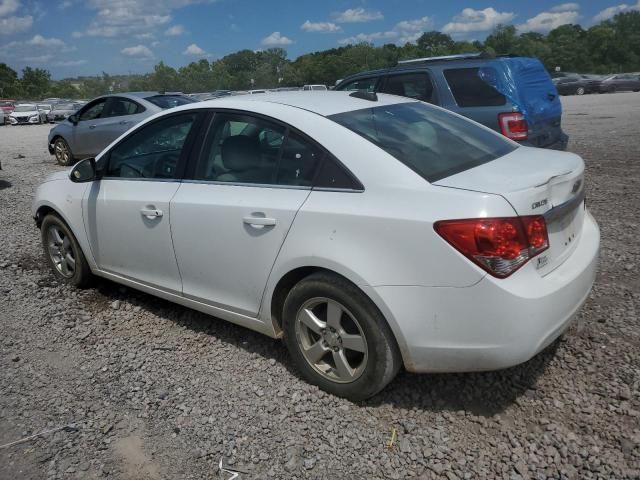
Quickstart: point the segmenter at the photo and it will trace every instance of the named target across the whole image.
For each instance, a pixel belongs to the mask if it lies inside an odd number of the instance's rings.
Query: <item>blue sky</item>
[[[423,31],[440,30],[460,39],[482,39],[499,23],[516,25],[520,31],[546,32],[564,23],[579,23],[586,27],[621,11],[640,10],[640,0],[586,0],[564,3],[557,1],[515,2],[511,0],[449,0],[444,2],[429,0],[326,0],[322,1],[248,0],[0,0],[0,59],[19,71],[26,65],[45,68],[52,72],[54,78],[98,74],[103,71],[111,73],[147,73],[160,59],[176,68],[201,58],[214,59],[244,48],[255,50],[273,47],[284,47],[292,59],[304,53],[362,41],[378,44],[412,42]]]

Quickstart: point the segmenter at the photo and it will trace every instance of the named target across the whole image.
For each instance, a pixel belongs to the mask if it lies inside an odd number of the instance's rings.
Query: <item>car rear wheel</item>
[[[316,273],[305,278],[290,291],[285,301],[283,315],[286,345],[294,362],[304,378],[327,392],[356,401],[363,400],[372,396],[381,390],[394,378],[402,364],[400,353],[392,333],[384,318],[370,299],[354,285],[339,276],[326,273]]]
[[[579,95],[583,95],[585,93],[585,89],[582,87],[578,87],[576,91],[576,94]]]
[[[42,242],[46,258],[54,273],[59,280],[77,287],[82,288],[90,285],[92,279],[92,275],[89,266],[75,237],[65,223],[56,215],[52,214],[48,214],[44,219],[41,225],[41,232]]]
[[[71,166],[74,162],[73,156],[69,147],[67,143],[63,138],[60,137],[55,140],[54,145],[54,153],[57,163],[64,166]]]

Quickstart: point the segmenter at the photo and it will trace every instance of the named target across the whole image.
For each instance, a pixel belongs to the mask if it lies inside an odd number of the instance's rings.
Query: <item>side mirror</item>
[[[77,125],[78,121],[78,118],[76,114],[75,114],[68,116],[68,119],[72,124]]]
[[[70,172],[70,180],[75,183],[81,183],[90,182],[96,180],[97,176],[96,171],[96,163],[95,158],[91,157],[92,158],[87,158],[78,162]]]

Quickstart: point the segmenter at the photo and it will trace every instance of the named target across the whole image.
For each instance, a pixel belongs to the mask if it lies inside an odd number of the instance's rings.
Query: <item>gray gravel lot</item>
[[[640,201],[640,93],[564,97],[564,128],[571,135],[570,150],[582,155],[587,164],[588,204],[602,228],[601,266],[596,285],[577,322],[561,340],[526,364],[500,372],[450,375],[414,375],[402,373],[382,394],[359,405],[330,396],[298,379],[282,344],[244,329],[105,281],[84,292],[59,286],[42,260],[39,236],[30,216],[30,205],[35,188],[46,174],[59,169],[45,149],[48,126],[0,127],[0,233],[3,247],[0,251],[0,445],[46,430],[73,423],[74,427],[0,450],[0,479],[48,478],[185,479],[229,478],[216,473],[221,457],[244,478],[640,478],[640,254],[638,248]],[[392,448],[385,446],[394,428],[398,436]]]

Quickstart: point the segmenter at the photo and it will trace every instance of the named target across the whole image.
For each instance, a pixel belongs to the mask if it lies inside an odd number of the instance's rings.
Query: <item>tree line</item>
[[[195,92],[206,92],[216,90],[244,90],[254,88],[269,88],[318,83],[333,85],[337,80],[361,71],[395,65],[398,60],[413,58],[475,52],[485,52],[493,54],[513,54],[539,58],[550,72],[559,66],[562,71],[594,73],[640,72],[640,11],[622,13],[588,28],[573,24],[562,25],[546,34],[532,32],[518,33],[513,25],[500,25],[483,41],[454,40],[451,36],[437,31],[424,32],[415,42],[402,45],[388,44],[376,47],[368,42],[306,54],[292,61],[288,59],[285,49],[275,48],[260,51],[242,50],[213,61],[202,59],[176,69],[160,61],[150,73],[142,75],[109,75],[52,81],[50,73],[46,69],[25,67],[21,76],[4,63],[0,63],[0,98],[41,98],[45,97],[88,98],[111,92],[145,90]]]

